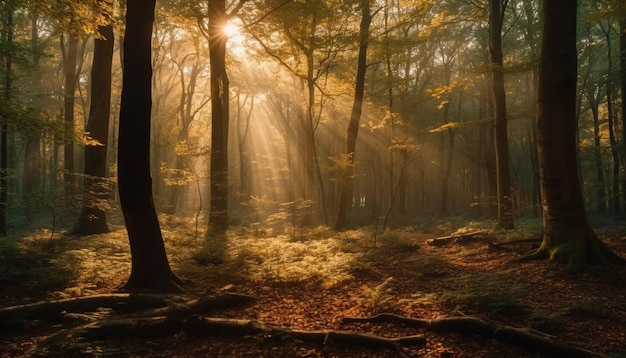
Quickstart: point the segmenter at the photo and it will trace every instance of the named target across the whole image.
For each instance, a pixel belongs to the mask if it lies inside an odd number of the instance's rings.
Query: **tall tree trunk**
[[[622,201],[626,204],[626,4],[622,3],[620,11],[620,18],[619,22],[620,32],[619,38],[620,44],[620,74],[621,96],[622,129],[622,144],[623,154],[622,152],[624,171],[625,175],[622,176]]]
[[[66,202],[68,206],[72,205],[74,201],[75,185],[74,144],[75,140],[74,136],[75,116],[74,106],[75,102],[75,94],[77,79],[76,66],[77,68],[78,46],[78,37],[74,34],[69,34],[67,45],[67,50],[64,57],[64,72],[65,76],[64,89],[64,126],[65,130],[64,147],[64,179]],[[61,45],[65,49],[66,44],[62,35],[61,40]]]
[[[507,119],[506,99],[504,83],[503,55],[502,50],[502,26],[504,11],[504,6],[502,6],[502,0],[489,0],[489,19],[490,39],[489,43],[491,59],[492,75],[492,85],[495,108],[495,149],[496,153],[498,214],[498,227],[504,229],[514,229],[513,210],[513,204],[511,194],[511,178],[510,173],[508,140]]]
[[[181,82],[181,88],[179,110],[181,125],[177,140],[177,145],[182,144],[187,144],[189,137],[189,129],[195,117],[197,110],[193,111],[195,92],[196,94],[197,79],[201,72],[201,67],[196,57],[194,64],[190,66],[191,70],[188,71],[189,83],[187,84],[185,80],[186,72],[182,67],[179,67]],[[177,214],[181,189],[187,185],[183,172],[188,169],[190,162],[189,153],[180,153],[176,152],[175,171],[174,175],[181,178],[184,183],[174,183],[171,187],[167,206],[165,212],[171,215]],[[183,59],[181,66],[185,63]]]
[[[7,217],[8,195],[8,125],[9,118],[7,116],[8,113],[4,113],[1,118],[0,131],[0,235],[6,236],[7,232]],[[5,103],[10,104],[12,93],[12,56],[11,49],[4,54],[4,91],[3,95]],[[5,19],[3,31],[3,39],[7,47],[10,49],[13,42],[13,13],[14,11],[12,1],[5,5]]]
[[[224,232],[228,227],[228,196],[229,192],[228,151],[229,116],[229,80],[227,75],[225,62],[227,37],[223,30],[227,20],[225,0],[210,0],[208,4],[208,13],[210,64],[211,105],[212,113],[211,147],[210,202],[209,227],[211,231]]]
[[[596,180],[595,184],[596,198],[596,209],[601,213],[606,213],[607,209],[606,202],[606,196],[604,172],[601,150],[601,138],[599,118],[598,99],[595,93],[588,91],[587,93],[588,103],[592,113],[593,123],[594,143],[593,154],[596,170]],[[590,88],[589,90],[594,90]]]
[[[542,44],[540,62],[537,124],[538,132],[538,148],[541,191],[543,203],[543,241],[538,250],[525,258],[548,258],[553,261],[567,263],[567,270],[573,273],[583,271],[585,263],[625,262],[621,258],[611,251],[597,238],[588,221],[585,211],[578,171],[576,134],[577,130],[576,113],[577,66],[576,35],[577,3],[569,0],[546,0],[543,4],[544,19]]]
[[[440,161],[441,169],[440,167],[441,192],[439,214],[442,215],[447,215],[449,211],[449,184],[452,166],[454,159],[454,146],[455,132],[454,128],[448,128],[440,133],[440,151],[441,157]],[[445,103],[443,103],[443,117],[442,121],[444,125],[449,123],[450,102],[451,98],[447,98]],[[444,62],[444,69],[445,85],[449,86],[451,82],[451,71],[449,62]],[[447,95],[451,96],[452,94]]]
[[[41,167],[42,163],[41,158],[41,138],[42,131],[39,127],[30,129],[25,137],[24,163],[23,174],[23,198],[27,219],[31,219],[32,213],[33,201],[37,200],[41,192]],[[39,28],[38,24],[39,14],[36,8],[31,12],[31,40],[32,64],[34,68],[38,68],[40,60]],[[35,80],[41,80],[41,76],[36,73]]]
[[[250,127],[250,122],[254,107],[255,97],[247,97],[241,102],[240,98],[241,94],[237,93],[237,141],[239,153],[239,181],[240,185],[239,187],[240,195],[242,195],[244,200],[247,200],[251,193],[250,187],[249,170],[248,166],[250,160],[248,150],[249,145],[247,140]],[[244,108],[248,98],[250,98],[250,108],[247,114],[244,116],[242,112]]]
[[[361,0],[361,9],[362,13],[359,31],[359,47],[357,67],[354,100],[347,132],[346,147],[346,155],[349,162],[340,184],[340,191],[338,208],[336,221],[334,226],[335,230],[346,230],[348,223],[348,214],[353,198],[354,172],[354,159],[358,134],[359,125],[362,112],[365,84],[365,78],[367,67],[367,49],[369,41],[369,29],[372,18],[370,11],[370,0]]]
[[[73,231],[78,234],[87,235],[108,232],[105,207],[110,189],[107,177],[107,158],[110,114],[111,108],[111,75],[114,41],[113,25],[99,26],[99,33],[102,37],[94,39],[94,52],[91,76],[91,95],[89,116],[86,131],[90,137],[98,142],[85,148],[83,206],[79,216],[77,226]]]
[[[613,64],[611,38],[611,34],[612,28],[611,24],[607,21],[607,27],[601,26],[605,36],[607,47],[607,54],[608,74],[606,78],[606,88],[607,110],[609,137],[611,146],[612,162],[612,174],[611,189],[609,199],[609,204],[616,216],[621,216],[622,211],[620,201],[620,165],[619,150],[615,132],[616,125],[613,100],[612,84]]]
[[[171,271],[168,261],[153,199],[150,171],[150,142],[152,77],[151,45],[154,16],[155,0],[136,0],[127,2],[125,39],[124,40],[123,82],[121,98],[118,151],[118,182],[120,201],[128,233],[132,258],[131,275],[124,288],[129,290],[176,291],[180,282]]]

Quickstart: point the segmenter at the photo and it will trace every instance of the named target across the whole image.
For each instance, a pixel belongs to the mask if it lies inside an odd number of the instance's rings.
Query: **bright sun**
[[[228,23],[224,26],[223,31],[229,38],[231,38],[240,35],[240,27],[235,24],[231,23]]]

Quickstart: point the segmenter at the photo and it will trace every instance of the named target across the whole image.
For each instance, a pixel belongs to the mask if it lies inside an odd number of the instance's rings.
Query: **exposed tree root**
[[[388,313],[384,313],[371,317],[347,317],[343,318],[343,323],[356,322],[387,323],[400,323],[410,326],[427,329],[438,332],[446,332],[453,331],[466,334],[476,334],[526,348],[533,351],[540,351],[545,354],[556,357],[584,358],[603,357],[603,355],[556,341],[554,337],[530,328],[517,328],[497,324],[474,317],[447,317],[431,320],[406,317]]]
[[[522,243],[541,243],[542,239],[539,237],[536,237],[532,238],[526,238],[522,239],[510,240],[502,242],[490,242],[489,245],[491,247],[502,247],[515,244]]]
[[[0,333],[17,330],[32,326],[34,320],[41,320],[54,323],[60,321],[66,312],[94,312],[99,308],[104,307],[119,311],[134,311],[166,306],[172,304],[170,297],[162,295],[146,294],[137,294],[120,293],[116,294],[110,294],[71,298],[58,300],[38,302],[29,304],[0,308]]]
[[[191,336],[217,336],[225,334],[240,336],[261,336],[267,339],[278,338],[305,341],[323,345],[328,343],[384,348],[394,351],[398,356],[405,357],[404,347],[425,344],[425,338],[422,334],[391,338],[341,330],[318,330],[308,331],[270,325],[254,320],[246,319],[210,318],[198,316],[215,309],[248,304],[254,301],[253,297],[227,292],[183,301],[181,296],[168,296],[129,294],[114,294],[37,303],[0,309],[0,322],[11,321],[33,319],[57,319],[68,316],[68,312],[83,312],[94,311],[101,307],[108,307],[118,311],[135,311],[131,314],[95,315],[92,320],[77,326],[75,320],[73,327],[62,330],[45,339],[30,352],[34,357],[43,352],[57,352],[61,354],[70,354],[90,346],[92,341],[109,339],[114,337],[157,338],[181,332]],[[518,328],[501,325],[474,317],[448,317],[430,320],[406,317],[386,313],[371,317],[345,317],[342,322],[396,323],[442,333],[453,331],[465,334],[477,334],[484,337],[497,339],[507,343],[556,357],[590,358],[603,356],[594,352],[559,342],[554,337],[530,328]]]
[[[211,336],[223,334],[231,334],[243,336],[250,335],[264,335],[267,337],[276,337],[289,338],[321,344],[326,344],[330,342],[337,344],[345,344],[372,347],[383,347],[397,352],[399,356],[405,357],[402,347],[409,345],[422,345],[426,343],[424,335],[416,335],[393,338],[382,337],[376,335],[357,333],[344,331],[322,330],[307,331],[268,325],[262,323],[254,320],[250,320],[215,318],[209,318],[197,316],[192,316],[187,321],[184,327],[185,333],[190,335]]]
[[[553,243],[549,240],[544,240],[539,248],[517,259],[517,261],[543,260],[548,259],[551,263],[563,263],[567,265],[566,268],[567,272],[574,274],[580,273],[585,270],[585,264],[626,264],[626,260],[614,252],[601,241],[591,229],[586,231],[573,233],[578,237],[558,243]]]
[[[44,321],[51,323],[56,323],[74,313],[95,312],[104,309],[120,312],[136,312],[143,317],[165,316],[176,317],[185,317],[194,314],[222,308],[248,304],[254,301],[254,297],[233,293],[226,292],[217,294],[207,295],[189,300],[183,296],[177,295],[137,294],[122,293],[90,296],[40,302],[23,305],[0,308],[0,333],[13,332],[17,330],[30,328],[38,322]]]

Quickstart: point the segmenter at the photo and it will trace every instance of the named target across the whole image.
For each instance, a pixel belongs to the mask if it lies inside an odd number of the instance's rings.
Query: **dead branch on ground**
[[[484,337],[496,339],[514,345],[521,346],[530,350],[537,350],[555,357],[588,358],[604,357],[603,355],[564,343],[556,341],[555,337],[528,327],[518,328],[501,325],[478,318],[469,316],[449,317],[434,319],[421,319],[401,316],[389,313],[384,313],[371,317],[343,317],[343,323],[358,322],[381,323],[393,323],[404,324],[408,326],[422,328],[441,333],[453,331],[465,334],[477,334]]]

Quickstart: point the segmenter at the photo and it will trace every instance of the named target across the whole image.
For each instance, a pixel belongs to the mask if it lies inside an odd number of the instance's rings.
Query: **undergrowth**
[[[412,294],[410,298],[401,300],[404,304],[426,307],[454,309],[468,314],[472,314],[476,312],[490,312],[491,314],[506,315],[513,315],[525,313],[525,308],[518,302],[520,296],[526,294],[526,290],[520,286],[506,287],[502,287],[501,283],[493,279],[493,277],[488,275],[475,273],[470,275],[464,275],[457,278],[457,287],[454,289],[443,289],[435,293],[423,292],[419,292]]]

